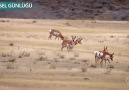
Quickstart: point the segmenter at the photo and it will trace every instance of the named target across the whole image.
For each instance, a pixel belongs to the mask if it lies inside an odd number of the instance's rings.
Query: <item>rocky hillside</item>
[[[8,11],[0,11],[0,17],[3,18],[24,18],[29,19],[27,18],[42,19],[87,19],[104,20],[129,20],[129,0],[0,0],[3,1],[26,1],[33,2],[33,9],[24,10]]]

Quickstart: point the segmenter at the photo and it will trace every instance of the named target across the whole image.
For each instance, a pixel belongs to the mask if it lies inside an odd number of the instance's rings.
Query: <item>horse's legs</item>
[[[101,68],[103,64],[103,58],[102,57],[100,64],[101,64]]]
[[[57,37],[58,36],[55,36],[55,41]]]
[[[52,35],[50,34],[48,38],[49,39],[51,39]]]
[[[62,49],[66,46],[62,45],[61,50],[62,51],[64,50]]]
[[[59,37],[58,35],[58,39],[59,41]]]
[[[110,61],[108,59],[108,61],[110,65]]]
[[[95,62],[97,68],[97,57],[95,55]]]
[[[105,67],[106,65],[106,59],[105,61]]]

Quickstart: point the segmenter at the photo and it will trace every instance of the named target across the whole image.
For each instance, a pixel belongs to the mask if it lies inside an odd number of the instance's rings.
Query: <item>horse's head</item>
[[[82,42],[81,42],[83,38],[78,38],[77,42],[80,44],[82,44]]]
[[[74,42],[76,38],[76,36],[71,36],[73,41]]]

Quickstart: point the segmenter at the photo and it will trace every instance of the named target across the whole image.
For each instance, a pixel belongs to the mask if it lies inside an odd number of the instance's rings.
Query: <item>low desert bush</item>
[[[95,64],[91,64],[91,65],[92,68],[96,68],[96,65]]]
[[[9,69],[14,69],[16,67],[12,66],[14,65],[9,63],[6,68]]]
[[[50,64],[50,68],[52,69],[56,69],[56,65],[54,64]]]
[[[42,61],[47,60],[47,56],[39,56],[37,59],[37,61]]]
[[[31,53],[24,51],[19,54],[19,58],[24,57],[29,57],[31,55],[29,54]]]
[[[1,53],[1,56],[4,57],[11,57],[13,55],[10,53]]]
[[[114,65],[110,65],[107,67],[111,68],[115,68]]]
[[[11,58],[7,61],[11,62],[15,62],[16,60],[16,58]]]
[[[74,53],[74,57],[79,57],[79,53]]]
[[[65,57],[65,55],[61,54],[58,55],[60,59],[64,59]]]
[[[74,57],[70,57],[69,60],[75,60],[75,58]]]
[[[87,67],[82,67],[81,70],[83,72],[87,72]]]
[[[13,43],[9,43],[9,46],[14,46],[14,44]]]

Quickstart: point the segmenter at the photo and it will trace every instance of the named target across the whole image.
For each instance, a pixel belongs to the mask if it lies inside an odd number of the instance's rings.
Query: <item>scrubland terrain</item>
[[[129,90],[129,85],[127,85],[126,80],[127,76],[129,76],[129,21],[109,21],[87,20],[54,20],[48,19],[44,20],[34,19],[17,19],[1,18],[0,21],[0,89],[3,90],[44,90],[42,89],[49,90],[96,90]],[[72,35],[83,38],[82,43],[75,46],[73,50],[70,52],[67,51],[65,47],[62,53],[61,48],[61,44],[60,40],[55,40],[55,37],[52,37],[52,41],[48,39],[49,34],[49,30],[53,28],[59,30],[63,33],[62,34],[70,39]],[[98,67],[94,67],[95,62],[94,59],[94,55],[93,51],[98,50],[103,50],[104,45],[108,47],[108,52],[115,53],[113,61],[111,63],[103,64],[103,68],[98,65]]]

